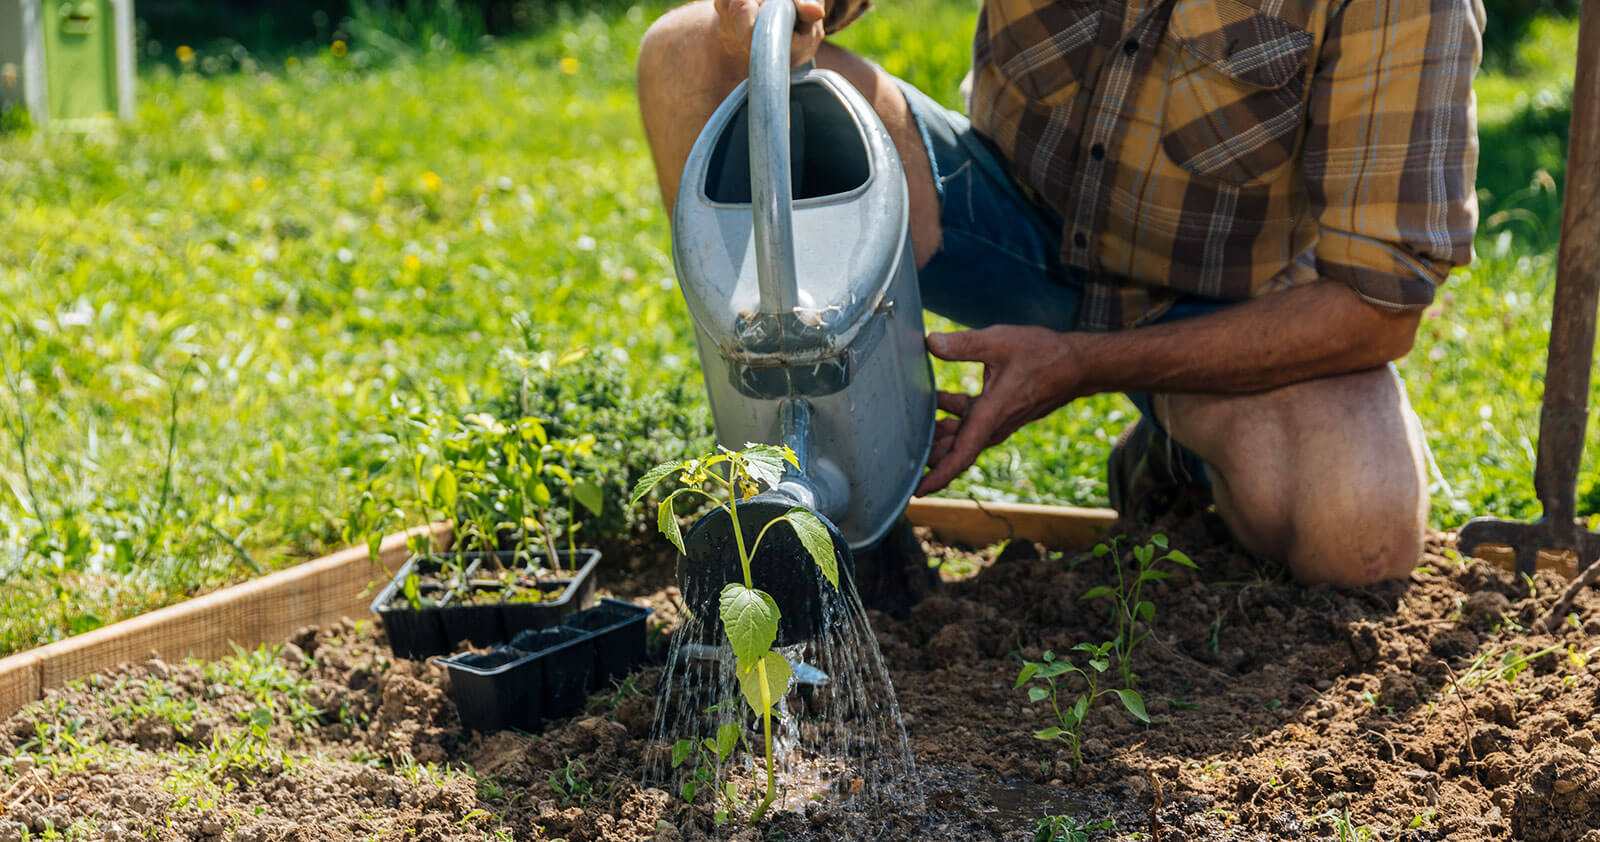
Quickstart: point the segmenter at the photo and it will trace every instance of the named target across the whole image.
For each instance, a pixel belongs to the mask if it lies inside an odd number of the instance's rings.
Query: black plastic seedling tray
[[[436,558],[410,558],[372,603],[371,610],[382,618],[386,637],[395,656],[418,660],[451,653],[464,641],[475,647],[491,647],[526,629],[556,626],[567,616],[594,604],[595,572],[601,557],[597,550],[580,550],[577,554],[580,565],[568,575],[537,583],[545,597],[536,602],[497,601],[483,604],[451,605],[447,596],[441,605],[413,608],[400,596],[404,582],[416,564],[424,564],[425,572],[436,573],[442,566]],[[508,552],[465,554],[469,574],[515,565],[526,566],[529,556]],[[570,571],[569,554],[561,551],[559,561],[561,571]],[[545,558],[542,553],[531,555],[535,561]]]
[[[512,728],[536,731],[545,719],[567,716],[582,708],[590,692],[627,673],[645,657],[645,620],[652,610],[609,598],[598,606],[572,614],[566,625],[550,628],[524,630],[488,653],[466,653],[442,660],[450,675],[449,692],[466,727],[483,733]]]

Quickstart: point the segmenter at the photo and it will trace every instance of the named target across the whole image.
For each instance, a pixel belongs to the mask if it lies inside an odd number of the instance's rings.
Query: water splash
[[[845,580],[837,591],[817,577],[815,597],[822,608],[822,632],[810,641],[776,648],[795,669],[788,693],[775,709],[773,740],[779,791],[773,811],[831,811],[847,823],[868,828],[882,824],[886,816],[918,810],[924,799],[887,668],[852,582]],[[654,749],[646,765],[646,783],[679,794],[696,761],[672,768],[672,745],[679,740],[712,738],[724,723],[737,722],[743,730],[744,743],[717,773],[718,781],[733,780],[746,810],[756,800],[766,781],[759,719],[739,696],[734,658],[714,620],[688,615],[671,642],[652,734]]]

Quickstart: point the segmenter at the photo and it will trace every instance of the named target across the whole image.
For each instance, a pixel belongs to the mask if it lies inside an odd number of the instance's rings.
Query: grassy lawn
[[[76,137],[20,132],[0,136],[0,363],[0,582],[7,590],[0,653],[46,642],[311,556],[339,543],[350,499],[392,449],[388,423],[399,407],[462,410],[494,395],[502,348],[515,344],[525,322],[552,350],[591,345],[643,385],[698,379],[687,315],[673,281],[667,231],[636,116],[631,79],[635,45],[661,6],[553,14],[531,35],[467,54],[418,51],[376,38],[270,65],[239,55],[144,67],[138,121],[100,136]],[[1447,528],[1478,512],[1524,517],[1537,512],[1531,482],[1559,203],[1557,196],[1577,25],[1551,20],[1534,26],[1516,55],[1480,78],[1485,200],[1478,264],[1460,273],[1425,321],[1417,348],[1401,365],[1437,461],[1434,522]],[[993,450],[950,493],[987,498],[1102,505],[1104,450],[1133,412],[1119,395],[1082,401]],[[970,0],[887,3],[840,39],[950,104],[969,60]],[[1586,511],[1600,509],[1599,453],[1590,448],[1580,489]],[[975,388],[976,371],[941,367],[941,382]]]

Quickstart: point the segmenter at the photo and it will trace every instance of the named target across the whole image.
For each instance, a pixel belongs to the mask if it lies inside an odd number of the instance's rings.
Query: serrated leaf
[[[1142,722],[1149,723],[1150,721],[1143,702],[1138,693],[1132,690],[1121,689],[1115,691],[1119,699],[1127,710]]]
[[[686,555],[680,528],[672,507],[672,497],[658,504],[658,516],[657,520],[658,530],[676,547],[680,554]]]
[[[783,516],[794,529],[808,553],[827,581],[837,590],[839,586],[839,576],[833,541],[828,529],[816,515],[802,507],[793,507]]]
[[[1031,702],[1039,702],[1048,697],[1049,693],[1045,688],[1039,687],[1031,687],[1028,691],[1028,696]]]
[[[758,714],[770,713],[773,705],[787,692],[791,669],[787,661],[776,652],[768,651],[748,665],[741,660],[738,671],[742,694],[753,710]]]
[[[1178,550],[1172,550],[1166,556],[1167,559],[1186,567],[1193,569],[1198,569],[1197,564],[1190,559],[1186,554]]]
[[[786,461],[783,449],[768,445],[750,444],[740,454],[746,473],[752,478],[769,487],[774,487],[781,481]]]
[[[666,477],[680,469],[684,463],[680,461],[669,461],[653,468],[646,472],[635,484],[630,497],[629,506],[634,505],[647,494]]]
[[[1060,727],[1050,727],[1033,732],[1036,739],[1047,741],[1057,739],[1065,732]]]
[[[577,480],[572,489],[573,497],[581,505],[593,514],[597,515],[601,514],[603,503],[603,492],[599,485],[587,479]]]
[[[740,664],[752,664],[770,649],[776,638],[780,616],[778,606],[771,596],[757,589],[749,588],[738,582],[731,582],[724,587],[719,598],[719,613],[728,639]]]
[[[716,756],[721,760],[726,760],[737,744],[740,732],[739,726],[731,721],[723,724],[718,728],[715,748]]]
[[[1080,600],[1091,600],[1115,595],[1115,589],[1109,586],[1102,585],[1090,589],[1080,596]]]

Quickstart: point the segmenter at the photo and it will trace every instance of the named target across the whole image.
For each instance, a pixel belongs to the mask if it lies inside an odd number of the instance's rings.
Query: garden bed
[[[1228,839],[1600,840],[1600,727],[1595,724],[1600,672],[1600,596],[1587,589],[1556,633],[1528,632],[1565,583],[1560,574],[1540,574],[1531,584],[1482,562],[1460,563],[1439,535],[1409,581],[1362,590],[1303,589],[1215,544],[1192,522],[1166,532],[1201,565],[1154,584],[1152,634],[1136,655],[1149,728],[1113,704],[1093,707],[1085,729],[1084,766],[1074,779],[1066,747],[1034,739],[1033,731],[1054,724],[1047,707],[1014,688],[1019,661],[1111,636],[1108,606],[1077,596],[1115,578],[1108,559],[1056,554],[1023,540],[981,554],[924,544],[952,581],[898,619],[874,611],[870,617],[893,678],[925,801],[875,816],[837,812],[825,798],[803,812],[779,812],[762,831],[724,830],[730,838],[843,839],[1031,839],[1041,816],[1060,813],[1086,824],[1114,821],[1103,838]],[[371,626],[346,622],[298,632],[277,652],[244,653],[212,663],[130,663],[50,694],[0,725],[0,841],[23,837],[19,825],[91,828],[104,838],[359,839],[388,834],[426,839],[692,839],[706,835],[710,814],[641,781],[648,760],[665,747],[650,740],[658,666],[590,699],[585,714],[549,724],[541,735],[466,733],[446,695],[439,666],[389,660]],[[670,631],[677,615],[664,556],[609,589],[653,608]]]

